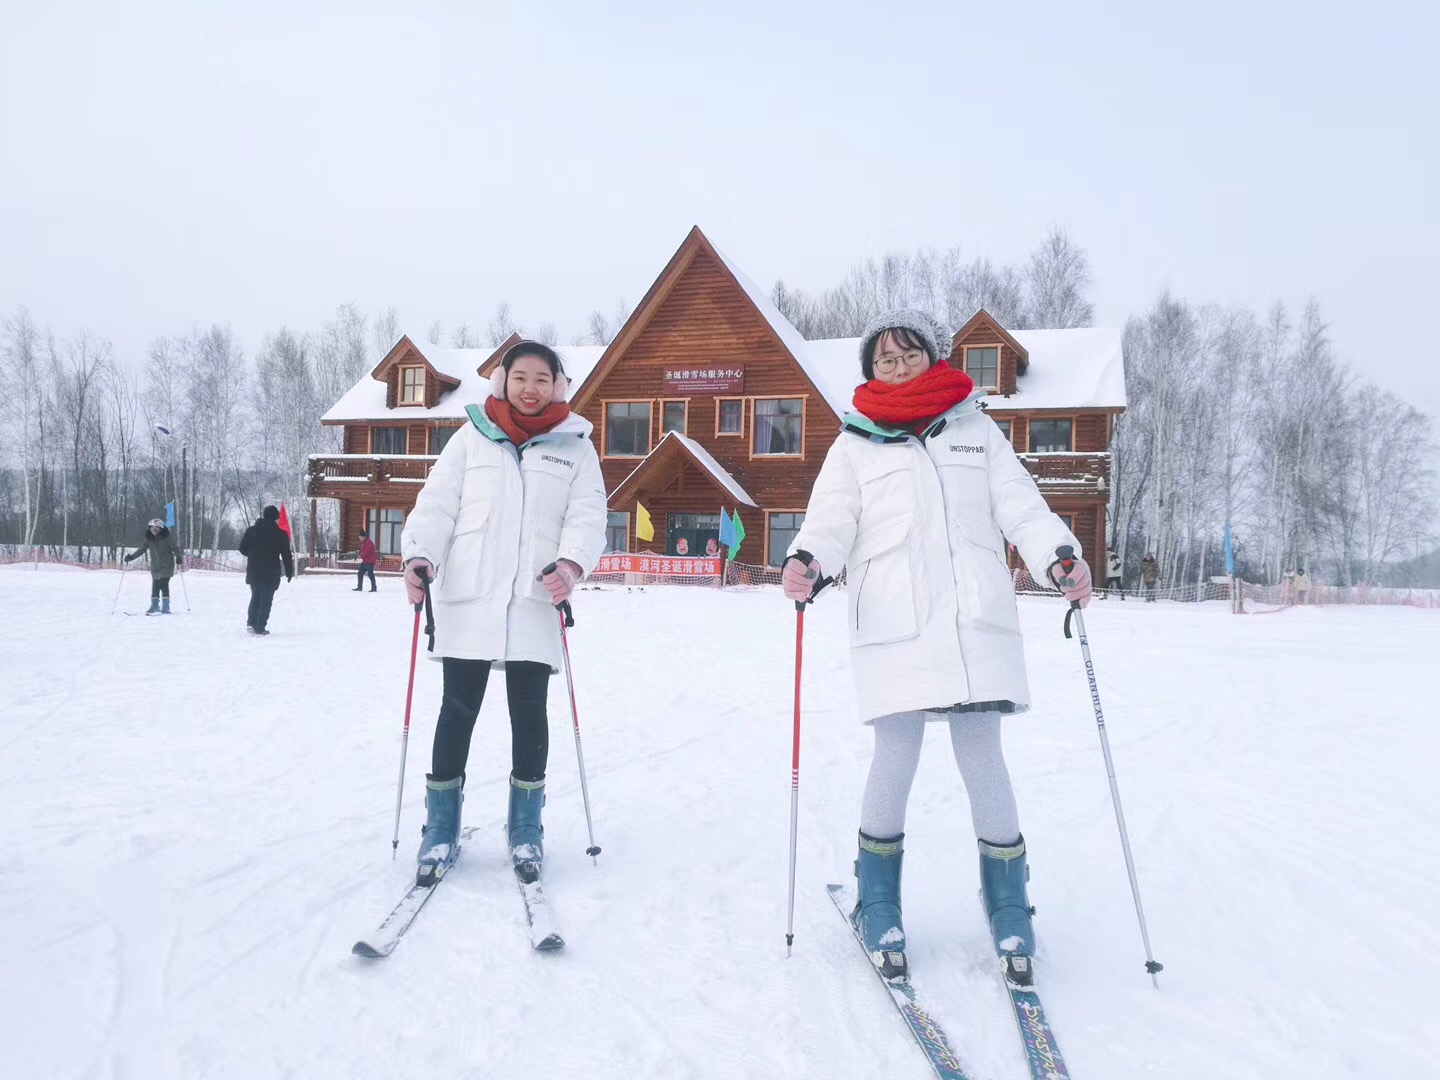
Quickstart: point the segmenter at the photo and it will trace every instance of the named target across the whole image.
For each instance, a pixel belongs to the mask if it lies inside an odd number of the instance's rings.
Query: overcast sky
[[[1118,325],[1168,287],[1190,299],[1255,306],[1320,298],[1340,354],[1385,386],[1440,417],[1436,335],[1440,102],[1437,5],[1211,2],[1201,5],[768,2],[494,3],[51,3],[5,4],[0,22],[0,309],[22,304],[62,336],[87,328],[137,358],[151,338],[211,321],[231,322],[252,354],[268,329],[317,327],[339,303],[353,301],[367,314],[394,303],[406,328],[481,326],[502,298],[528,324],[555,321],[564,341],[582,330],[589,309],[638,300],[693,223],[762,284],[825,288],[861,257],[925,245],[1016,261],[1054,224],[1065,225],[1093,260],[1098,321]]]

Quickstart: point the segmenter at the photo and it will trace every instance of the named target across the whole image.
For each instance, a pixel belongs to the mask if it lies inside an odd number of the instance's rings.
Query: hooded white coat
[[[939,417],[921,437],[886,428],[853,413],[828,453],[813,490],[802,527],[789,551],[808,550],[830,575],[847,566],[851,662],[859,714],[864,721],[904,711],[944,709],[955,704],[1009,701],[1021,712],[1030,704],[1014,587],[1005,556],[1005,540],[1015,545],[1036,581],[1051,585],[1046,572],[1060,546],[1069,545],[1082,555],[1080,544],[1046,503],[1000,429],[977,405],[983,394],[974,394]]]
[[[561,657],[557,614],[537,577],[545,566],[564,557],[589,574],[604,549],[608,502],[588,420],[572,414],[550,431],[517,447],[475,406],[470,407],[471,420],[450,439],[430,472],[401,535],[403,559],[425,558],[434,565],[435,648],[433,657],[542,662],[559,671]]]

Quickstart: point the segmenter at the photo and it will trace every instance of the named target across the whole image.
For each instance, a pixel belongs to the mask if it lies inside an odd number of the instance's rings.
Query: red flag
[[[279,529],[285,533],[289,538],[291,535],[291,529],[285,505],[282,503],[280,507],[278,522],[277,522]]]

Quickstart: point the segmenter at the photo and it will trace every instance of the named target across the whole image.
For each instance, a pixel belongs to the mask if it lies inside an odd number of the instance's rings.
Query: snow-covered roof
[[[1005,397],[990,394],[985,401],[990,408],[1022,410],[1076,408],[1120,407],[1126,406],[1121,331],[1102,328],[1015,331],[1012,336],[1029,352],[1028,373],[1018,376],[1016,395]],[[851,410],[854,388],[863,381],[859,361],[860,338],[805,341],[800,361],[831,407],[841,415]]]
[[[428,363],[441,374],[460,382],[459,388],[444,393],[434,408],[412,405],[386,408],[386,383],[367,373],[321,417],[324,422],[354,422],[370,420],[421,419],[430,418],[464,419],[466,405],[482,403],[490,392],[490,379],[479,376],[478,369],[493,353],[493,349],[464,349],[444,348],[427,343],[421,343],[412,335],[410,340]],[[573,391],[588,376],[606,349],[597,346],[553,346],[560,357]]]
[[[685,435],[672,431],[666,436],[676,438],[735,500],[742,504],[754,507],[759,505],[727,470],[699,443]]]
[[[1018,377],[1016,394],[1008,397],[990,396],[991,407],[1023,409],[1047,409],[1126,406],[1121,331],[1102,328],[1015,331],[1012,335],[1029,353],[1028,373]],[[719,248],[713,248],[762,317],[766,319],[779,338],[792,353],[833,410],[840,416],[851,410],[854,389],[863,381],[859,361],[860,338],[806,341],[762,289],[755,284]]]

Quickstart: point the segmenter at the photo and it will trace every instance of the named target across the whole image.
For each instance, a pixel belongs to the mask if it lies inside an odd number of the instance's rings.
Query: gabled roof
[[[738,481],[702,446],[694,440],[673,431],[667,433],[660,442],[609,495],[610,502],[627,501],[630,493],[636,489],[645,475],[670,464],[677,472],[687,461],[708,477],[716,487],[734,503],[754,507],[759,506]]]
[[[403,335],[370,374],[363,377],[322,416],[322,424],[337,424],[353,422],[440,419],[465,419],[465,405],[483,402],[490,392],[488,372],[481,374],[488,364],[491,369],[509,341],[497,349],[448,349],[427,343],[422,347],[410,336]],[[446,389],[434,408],[412,405],[387,407],[387,369],[406,355],[407,348],[412,349],[437,373]],[[597,346],[564,346],[555,348],[573,384],[588,374],[605,350]]]
[[[485,361],[479,366],[478,373],[488,378],[493,372],[494,367],[499,363],[504,354],[509,348],[523,339],[518,332],[513,331],[506,339],[500,343]]]
[[[979,325],[985,325],[996,333],[1018,353],[1017,368],[1017,375],[1024,375],[1028,366],[1029,356],[1027,348],[982,306],[953,336],[952,345],[961,343],[964,338]]]
[[[577,408],[583,405],[647,326],[684,273],[701,252],[710,255],[731,279],[772,334],[777,345],[792,358],[800,372],[810,383],[819,398],[835,409],[833,397],[822,389],[811,370],[811,360],[805,339],[775,306],[766,293],[747,278],[732,261],[716,248],[696,225],[690,232],[605,351],[602,358],[572,397]],[[837,418],[843,413],[844,409],[836,411]]]
[[[460,384],[461,376],[456,372],[440,366],[438,362],[438,354],[442,352],[464,352],[469,350],[441,350],[434,346],[423,349],[409,335],[402,335],[396,343],[371,372],[371,378],[382,381],[386,380],[390,369],[404,358],[408,352],[413,351],[432,369],[440,380],[448,389],[452,389]],[[432,358],[431,353],[437,354],[436,358]]]

